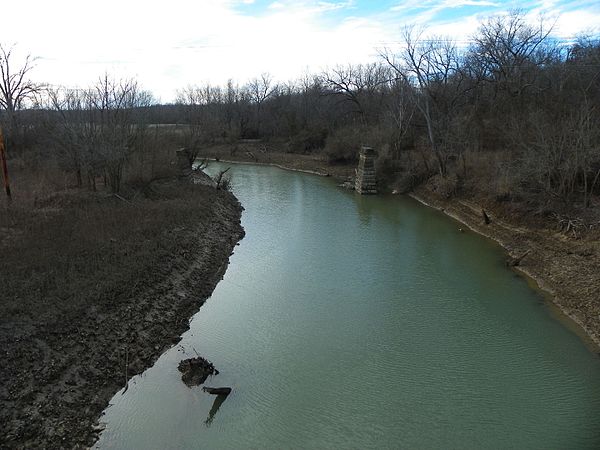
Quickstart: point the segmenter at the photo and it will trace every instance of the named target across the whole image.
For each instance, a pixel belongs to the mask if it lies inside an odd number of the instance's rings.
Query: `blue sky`
[[[522,1],[480,0],[409,0],[405,1],[391,0],[376,1],[362,0],[332,1],[262,0],[243,0],[235,3],[235,8],[240,14],[257,17],[269,16],[275,11],[283,9],[315,10],[324,25],[335,25],[347,20],[359,18],[368,18],[387,25],[391,23],[417,23],[429,26],[449,25],[455,22],[464,22],[468,18],[480,19],[514,9],[519,9],[534,15],[543,14],[551,20],[564,15],[587,16],[597,18],[600,13],[600,0],[586,0],[572,1],[568,0]],[[571,34],[574,28],[583,31],[587,28],[597,32],[600,24],[591,20],[586,20],[581,23],[572,23],[568,26],[558,27],[555,34],[561,37]]]
[[[266,71],[281,81],[297,78],[308,72],[315,73],[335,64],[370,62],[378,59],[378,48],[399,46],[401,28],[406,25],[416,24],[426,27],[429,33],[450,36],[466,45],[482,20],[493,14],[500,14],[514,8],[524,9],[533,23],[543,14],[549,24],[555,22],[554,36],[567,40],[582,32],[600,33],[600,0],[534,0],[523,2],[487,0],[388,0],[378,1],[356,0],[336,1],[312,0],[120,0],[18,0],[3,4],[3,17],[23,17],[23,11],[29,11],[26,21],[5,21],[0,29],[0,43],[6,45],[17,44],[17,51],[39,57],[34,77],[55,85],[86,86],[106,71],[118,77],[136,77],[144,87],[153,91],[163,101],[173,101],[177,90],[188,85],[205,83],[223,84],[230,78],[242,84]]]

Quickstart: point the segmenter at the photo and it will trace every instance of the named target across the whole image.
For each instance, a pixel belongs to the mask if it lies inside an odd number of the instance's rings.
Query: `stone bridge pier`
[[[360,151],[358,168],[356,169],[355,186],[355,190],[360,194],[377,194],[375,166],[375,161],[376,153],[372,147],[363,146]]]

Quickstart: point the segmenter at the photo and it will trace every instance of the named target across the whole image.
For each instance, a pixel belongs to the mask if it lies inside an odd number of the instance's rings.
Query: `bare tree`
[[[183,117],[184,127],[181,131],[183,139],[182,144],[190,165],[194,162],[199,152],[200,139],[202,122],[202,115],[201,110],[202,96],[197,87],[189,86],[177,92],[177,104]]]
[[[18,138],[18,126],[17,111],[23,107],[26,101],[30,99],[39,91],[40,87],[29,79],[29,74],[33,67],[33,60],[30,55],[26,56],[24,61],[15,64],[13,57],[14,46],[7,48],[0,44],[0,108],[4,110],[6,114],[6,129],[8,143],[15,143]]]
[[[556,78],[546,69],[561,59],[559,46],[554,45],[549,37],[553,26],[540,17],[537,23],[532,23],[522,11],[514,10],[507,13],[493,16],[484,21],[472,38],[473,42],[465,55],[464,69],[478,84],[477,98],[473,105],[470,127],[480,136],[496,136],[484,144],[480,143],[481,147],[495,146],[500,147],[510,145],[512,138],[506,128],[506,117],[523,120],[530,110],[538,107],[540,93],[546,91]]]
[[[552,51],[544,46],[553,28],[553,24],[548,26],[542,17],[536,25],[532,25],[526,20],[524,12],[519,10],[512,10],[508,14],[493,16],[481,25],[478,31],[473,37],[474,42],[469,51],[469,64],[473,70],[477,71],[481,80],[493,83],[496,91],[505,91],[513,97],[518,97],[527,89],[536,88],[534,81],[539,74],[538,68],[549,61]]]
[[[550,198],[556,198],[569,205],[580,193],[581,203],[585,208],[590,207],[592,196],[600,179],[600,132],[597,127],[598,119],[597,107],[588,102],[583,102],[580,106],[562,111],[548,111],[538,110],[528,115],[525,120],[515,121],[513,128],[519,137],[514,144],[523,150],[518,162],[520,166],[516,173],[524,184],[532,190],[542,192]]]
[[[257,136],[260,136],[261,130],[262,110],[264,102],[268,99],[275,93],[278,87],[277,85],[273,83],[273,79],[271,75],[267,73],[263,73],[259,78],[255,78],[250,81],[247,86],[247,90],[253,103],[256,105],[256,132]]]
[[[120,190],[125,165],[136,150],[146,131],[146,122],[143,112],[153,101],[149,93],[140,89],[136,81],[131,79],[116,80],[105,74],[93,87],[83,90],[60,89],[48,91],[48,108],[54,112],[52,123],[53,129],[50,135],[61,151],[67,168],[76,173],[78,185],[82,185],[84,172],[90,189],[96,190],[96,177],[103,176],[112,191],[116,193]]]
[[[401,142],[413,125],[413,118],[415,114],[415,105],[412,99],[414,96],[413,87],[402,78],[398,78],[392,82],[386,95],[388,100],[385,105],[385,110],[382,120],[384,124],[388,120],[392,125],[391,142],[392,159],[398,160],[400,155],[401,147]]]
[[[227,132],[229,133],[230,137],[233,132],[233,126],[234,122],[236,105],[239,100],[239,89],[235,84],[234,86],[233,80],[229,79],[226,86],[225,91],[223,98],[224,104],[224,118],[226,125]]]
[[[118,192],[121,186],[123,171],[125,164],[137,149],[137,144],[141,137],[146,131],[147,122],[143,112],[153,103],[153,98],[150,93],[141,89],[136,80],[132,79],[126,79],[116,80],[105,74],[90,91],[91,97],[90,101],[95,111],[97,139],[95,149],[99,154],[109,184],[113,192]]]
[[[391,78],[388,67],[382,65],[377,63],[362,65],[354,65],[338,66],[324,72],[321,76],[322,81],[328,89],[330,93],[340,96],[342,100],[351,104],[354,106],[352,112],[358,114],[362,123],[365,124],[371,119],[375,119],[373,112],[378,109],[374,102],[375,97],[382,93],[380,88],[389,83]]]
[[[228,119],[222,117],[232,112],[224,102],[229,100],[233,101],[233,94],[228,90],[225,94],[220,87],[207,84],[200,86],[190,86],[177,92],[177,102],[184,127],[181,131],[182,141],[182,146],[191,165],[199,154],[201,143],[214,142],[226,127],[223,122]],[[231,121],[227,126],[231,129]]]
[[[89,97],[83,90],[77,89],[54,88],[46,90],[45,97],[42,105],[47,112],[45,124],[50,141],[56,146],[60,164],[68,171],[75,173],[78,188],[83,186],[84,174],[88,174],[90,167],[91,144],[93,139],[92,133],[91,106],[87,101]]]
[[[394,71],[397,77],[416,87],[413,91],[415,104],[425,120],[430,147],[437,161],[439,174],[445,177],[453,113],[464,97],[466,87],[461,69],[460,58],[456,45],[450,39],[438,38],[425,38],[423,29],[417,30],[413,27],[407,27],[404,31],[404,47],[400,54],[395,54],[387,50],[381,53],[382,57]]]

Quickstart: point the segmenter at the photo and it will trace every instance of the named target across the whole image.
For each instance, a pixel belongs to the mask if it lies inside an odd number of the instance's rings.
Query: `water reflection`
[[[374,213],[376,209],[376,204],[372,201],[375,197],[367,196],[363,196],[353,192],[355,202],[360,220],[362,225],[366,227],[371,223]]]
[[[214,418],[222,404],[224,403],[228,396],[224,395],[217,395],[208,414],[208,416],[204,423],[205,423],[209,428],[212,423],[214,419]]]

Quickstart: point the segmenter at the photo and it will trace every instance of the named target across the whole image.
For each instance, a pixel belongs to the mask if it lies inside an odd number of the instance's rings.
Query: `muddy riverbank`
[[[37,207],[26,209],[15,205],[0,213],[0,226],[4,238],[0,242],[2,285],[0,335],[3,362],[0,368],[0,448],[84,448],[94,443],[97,433],[93,426],[114,393],[127,386],[127,380],[151,366],[164,350],[174,344],[189,326],[189,320],[211,293],[224,273],[234,246],[244,236],[240,221],[242,208],[233,195],[204,186],[193,186],[187,183],[168,182],[145,187],[126,198],[79,192],[65,192],[39,201]]]

